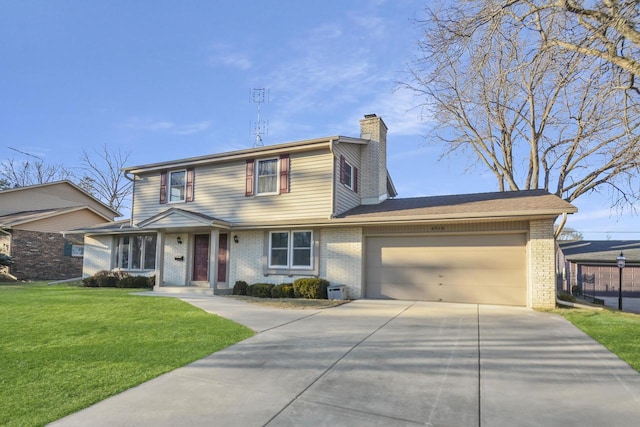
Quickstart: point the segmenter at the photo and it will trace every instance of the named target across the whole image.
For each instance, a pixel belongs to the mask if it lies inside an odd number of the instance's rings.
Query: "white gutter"
[[[336,156],[334,150],[334,145],[336,141],[333,137],[329,141],[329,149],[331,156],[332,163],[331,168],[332,177],[331,180],[332,207],[331,212],[329,219],[333,219],[337,215],[336,210],[336,199],[335,172],[334,167],[335,169],[335,164]]]

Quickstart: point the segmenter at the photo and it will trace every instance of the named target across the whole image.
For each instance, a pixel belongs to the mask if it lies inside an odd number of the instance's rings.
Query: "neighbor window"
[[[272,194],[278,192],[278,159],[270,159],[266,160],[259,160],[257,163],[258,166],[257,171],[257,183],[256,194]]]
[[[312,231],[279,231],[270,233],[269,248],[269,268],[312,268],[313,256],[312,250],[313,244],[313,238]]]
[[[344,156],[340,156],[340,182],[353,191],[357,193],[358,191],[358,169],[347,162]]]
[[[151,270],[155,269],[156,246],[156,235],[126,235],[116,237],[116,267],[125,270]]]

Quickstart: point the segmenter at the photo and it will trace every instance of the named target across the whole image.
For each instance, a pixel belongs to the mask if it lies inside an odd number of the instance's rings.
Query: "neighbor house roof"
[[[629,240],[619,241],[577,240],[579,241],[562,241],[558,243],[566,259],[572,262],[585,263],[607,263],[616,264],[616,259],[622,251],[628,263],[640,263],[640,241],[633,241]]]
[[[113,214],[113,218],[121,215],[118,211],[112,208],[69,180],[61,180],[52,182],[14,188],[6,189],[0,191],[0,201],[3,199],[5,195],[9,196],[21,193],[28,195],[31,193],[40,189],[47,189],[47,187],[60,187],[67,186],[71,188],[75,191],[81,194],[94,204],[101,206],[91,210],[96,211],[96,209],[103,209]],[[47,190],[47,194],[51,194],[51,192]],[[105,216],[103,212],[100,216]]]
[[[0,216],[0,228],[9,228],[28,223],[42,220],[54,217],[59,215],[63,215],[86,209],[107,220],[110,219],[89,206],[75,206],[77,207],[60,208],[21,212]]]
[[[425,197],[390,199],[376,205],[361,205],[342,214],[336,218],[355,222],[384,220],[401,221],[416,219],[428,220],[490,218],[508,217],[555,216],[564,213],[577,213],[577,208],[562,199],[543,190],[526,190],[520,191],[465,194]]]

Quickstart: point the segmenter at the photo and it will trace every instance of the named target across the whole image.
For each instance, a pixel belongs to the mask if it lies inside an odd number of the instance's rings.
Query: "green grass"
[[[134,386],[203,357],[253,335],[252,331],[229,320],[210,314],[174,298],[156,298],[130,295],[131,289],[84,288],[73,286],[47,286],[43,284],[18,285],[0,284],[0,426],[33,426],[46,424]]]
[[[604,346],[635,369],[640,372],[640,315],[628,313],[624,313],[608,310],[602,310],[598,311],[582,309],[562,309],[557,311],[565,318]]]

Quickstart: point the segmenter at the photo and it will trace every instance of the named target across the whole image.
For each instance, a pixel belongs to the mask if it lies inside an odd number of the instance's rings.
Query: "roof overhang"
[[[138,229],[154,229],[154,230],[179,228],[181,229],[199,227],[213,227],[227,229],[231,228],[231,223],[223,220],[201,214],[183,210],[178,208],[171,208],[167,210],[136,224]]]

